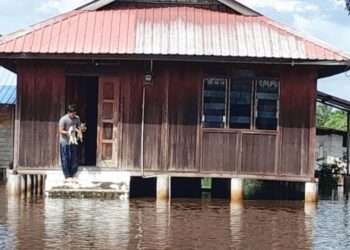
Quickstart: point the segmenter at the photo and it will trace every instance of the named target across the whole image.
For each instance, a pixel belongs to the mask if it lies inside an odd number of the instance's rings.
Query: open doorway
[[[96,166],[97,133],[98,100],[98,77],[86,76],[67,76],[66,95],[66,105],[69,103],[76,103],[78,110],[78,114],[81,120],[81,122],[86,123],[87,129],[84,135],[84,142],[79,145],[80,159],[80,165],[87,166]]]

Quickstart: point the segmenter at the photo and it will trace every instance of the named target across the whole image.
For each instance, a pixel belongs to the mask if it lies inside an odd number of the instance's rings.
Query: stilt
[[[158,176],[157,179],[157,199],[160,200],[168,200],[169,198],[169,187],[170,177],[165,175],[163,176]]]
[[[237,178],[232,178],[231,181],[231,201],[240,201],[244,200],[243,183],[243,179]]]
[[[43,175],[38,175],[38,193],[39,195],[43,194],[43,188],[41,187],[43,187],[42,183],[43,185]]]
[[[21,193],[25,193],[26,189],[26,175],[21,175]]]
[[[42,175],[42,193],[45,194],[46,179],[46,175]]]
[[[306,183],[305,184],[305,202],[317,202],[318,200],[318,183],[314,182],[308,182]]]
[[[6,168],[0,168],[0,181],[6,181],[6,180],[7,172],[6,174],[7,170]]]
[[[8,194],[11,195],[19,195],[21,192],[21,175],[13,173],[13,171],[9,172],[7,178],[7,184],[6,182],[7,190]]]
[[[345,175],[344,178],[344,191],[345,193],[349,193],[350,191],[350,177],[349,175]]]
[[[27,190],[26,188],[27,194],[31,194],[32,192],[32,175],[27,175],[27,183],[26,181]]]
[[[36,195],[37,193],[37,175],[33,175],[33,195]]]

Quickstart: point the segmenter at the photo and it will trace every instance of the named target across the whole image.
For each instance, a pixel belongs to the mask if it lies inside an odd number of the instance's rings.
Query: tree
[[[330,119],[325,122],[324,125],[326,127],[333,128],[341,130],[347,130],[347,116],[346,112],[337,110],[339,111],[336,111],[332,112]]]
[[[317,107],[317,113],[316,118],[317,126],[336,129],[341,130],[347,130],[347,115],[346,111],[336,110],[329,106],[324,104],[318,104]]]
[[[350,0],[345,0],[346,6],[347,11],[348,9],[349,15],[350,13]]]
[[[316,118],[317,126],[324,127],[324,124],[330,119],[332,111],[332,107],[331,107],[327,105],[321,104],[317,104]]]

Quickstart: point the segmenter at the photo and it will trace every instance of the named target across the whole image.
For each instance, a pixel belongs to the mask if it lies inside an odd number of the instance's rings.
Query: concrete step
[[[47,173],[45,184],[45,194],[49,197],[72,198],[116,198],[123,199],[129,197],[130,176],[130,172],[114,171],[100,171],[87,168],[81,168],[78,172],[77,176],[78,180],[65,180],[61,171],[51,171]]]

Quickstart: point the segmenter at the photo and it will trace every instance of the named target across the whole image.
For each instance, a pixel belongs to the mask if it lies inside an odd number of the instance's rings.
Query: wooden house
[[[313,182],[314,178],[316,127],[315,122],[316,91],[317,79],[343,72],[350,63],[350,55],[298,32],[232,0],[177,1],[153,0],[99,0],[0,39],[0,64],[18,74],[14,166],[18,173],[48,172],[59,168],[58,137],[57,128],[59,119],[65,112],[66,103],[77,102],[82,120],[87,122],[88,126],[84,148],[84,164],[101,171],[129,171],[133,176],[160,175],[187,177],[251,178],[292,181]]]

